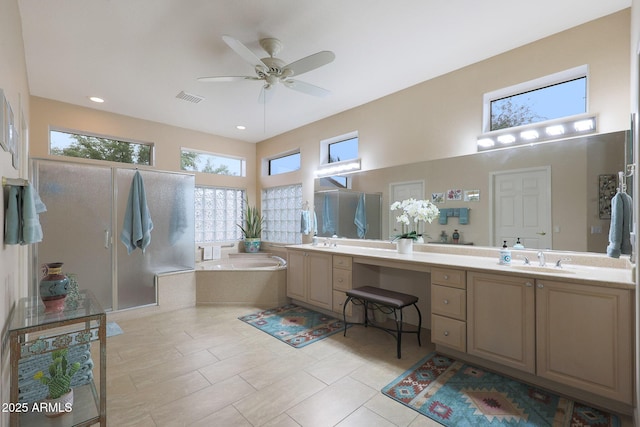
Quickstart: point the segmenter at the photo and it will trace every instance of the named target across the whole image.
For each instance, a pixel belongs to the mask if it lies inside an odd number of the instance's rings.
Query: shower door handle
[[[109,230],[104,229],[104,248],[109,250],[111,241],[110,237],[110,234]]]

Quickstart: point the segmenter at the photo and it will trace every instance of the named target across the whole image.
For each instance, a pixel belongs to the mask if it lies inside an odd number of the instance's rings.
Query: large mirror
[[[619,186],[618,171],[625,171],[628,132],[622,131],[522,147],[484,152],[465,156],[428,161],[362,172],[341,177],[316,179],[314,205],[318,219],[320,236],[336,234],[340,237],[355,237],[386,240],[397,233],[395,217],[388,209],[392,202],[413,195],[431,200],[434,195],[438,200],[437,206],[451,215],[426,226],[424,232],[426,242],[440,242],[443,234],[447,236],[447,243],[452,243],[451,237],[456,229],[460,235],[459,244],[471,244],[481,246],[501,246],[504,239],[512,247],[519,236],[525,247],[582,252],[606,253],[610,220],[610,199]],[[341,224],[337,232],[321,227],[327,220],[326,199],[335,211],[335,220]],[[344,194],[344,202],[338,203],[339,194]],[[631,194],[629,177],[627,191]],[[363,217],[363,206],[367,208]]]

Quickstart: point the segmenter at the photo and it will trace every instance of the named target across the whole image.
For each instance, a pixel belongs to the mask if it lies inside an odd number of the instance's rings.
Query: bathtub
[[[196,263],[196,305],[226,304],[251,305],[268,308],[284,305],[289,302],[286,296],[286,262],[283,258],[269,255],[235,254],[225,259],[205,261]]]

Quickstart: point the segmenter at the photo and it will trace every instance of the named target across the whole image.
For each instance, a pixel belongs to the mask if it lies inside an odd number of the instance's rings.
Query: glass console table
[[[67,299],[64,310],[60,312],[45,312],[43,302],[37,297],[22,298],[18,302],[11,319],[9,331],[11,374],[10,400],[11,404],[10,426],[88,426],[99,423],[101,427],[106,425],[106,314],[91,292],[81,290],[77,299],[72,301]],[[99,341],[99,355],[95,351],[95,347],[91,348],[91,355],[99,364],[98,369],[93,368],[88,383],[74,387],[74,402],[72,411],[53,418],[46,417],[33,403],[20,403],[19,368],[20,361],[40,355],[49,355],[52,350],[79,345],[90,345],[95,341]]]

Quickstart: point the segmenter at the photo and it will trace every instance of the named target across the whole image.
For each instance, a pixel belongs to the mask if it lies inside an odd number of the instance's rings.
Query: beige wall
[[[29,91],[27,79],[19,12],[16,0],[0,0],[0,74],[0,86],[12,108],[15,122],[20,123],[24,114],[25,123],[29,123]],[[0,328],[3,338],[8,324],[10,310],[18,298],[27,295],[27,281],[26,270],[27,251],[26,247],[12,245],[8,246],[0,242]],[[12,165],[11,155],[0,148],[0,175],[9,178],[26,177],[26,145],[22,149],[22,161],[17,170]],[[0,402],[9,402],[9,366],[8,353],[1,347],[0,352]],[[2,195],[3,207],[0,211],[0,223],[5,224],[4,207],[8,191],[2,187]],[[3,411],[0,415],[0,426],[8,426],[8,414]],[[20,136],[26,136],[21,131]]]
[[[116,138],[120,138],[154,144],[155,161],[154,168],[169,171],[180,171],[180,150],[183,147],[247,159],[247,177],[239,177],[196,173],[196,184],[240,188],[247,189],[250,200],[254,200],[256,180],[255,144],[167,125],[160,123],[125,116],[37,97],[31,97],[31,157],[60,159],[60,157],[48,155],[49,128],[74,130]]]
[[[476,153],[476,138],[482,131],[482,97],[484,93],[530,80],[585,64],[589,65],[589,111],[599,115],[599,131],[605,133],[629,128],[629,72],[630,10],[620,12],[577,27],[422,83],[402,91],[259,143],[257,147],[257,160],[295,149],[301,149],[302,167],[300,171],[275,177],[259,176],[259,187],[266,187],[302,182],[304,200],[313,200],[313,173],[319,164],[319,141],[355,130],[359,132],[360,143],[359,147],[363,171],[427,160]]]

